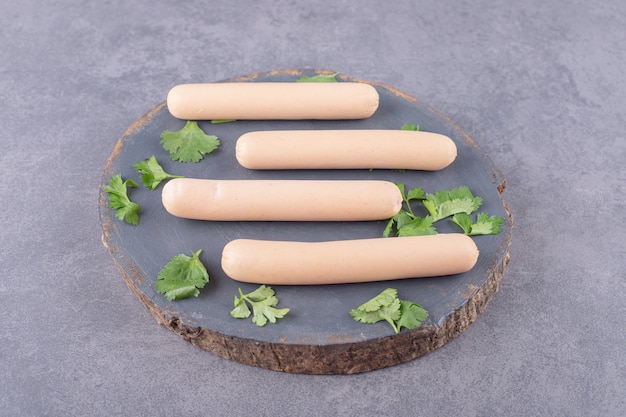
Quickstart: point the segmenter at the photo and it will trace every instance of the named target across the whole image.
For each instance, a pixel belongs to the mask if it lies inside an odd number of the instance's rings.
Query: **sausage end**
[[[185,105],[185,85],[177,85],[170,89],[167,95],[166,104],[171,115],[179,119],[186,119],[186,115],[184,111]]]
[[[368,84],[363,84],[368,87],[367,96],[365,102],[366,103],[365,110],[365,114],[362,118],[368,118],[372,116],[377,110],[379,106],[379,100],[380,100],[378,92],[373,86]]]

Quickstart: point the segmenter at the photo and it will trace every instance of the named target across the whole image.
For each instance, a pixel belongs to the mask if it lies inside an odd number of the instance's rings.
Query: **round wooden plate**
[[[203,130],[220,138],[221,146],[198,163],[173,162],[159,142],[163,130],[179,130],[186,122],[171,116],[165,103],[159,104],[128,128],[116,144],[104,170],[101,189],[114,174],[135,180],[140,187],[128,189],[130,198],[141,205],[140,224],[135,227],[116,219],[105,192],[100,192],[99,207],[103,233],[102,238],[127,284],[158,322],[193,344],[221,357],[247,364],[280,371],[315,374],[350,374],[382,368],[415,359],[441,346],[464,331],[481,313],[498,290],[509,257],[512,223],[509,211],[501,196],[506,182],[470,137],[449,119],[413,97],[383,84],[352,79],[339,74],[338,81],[357,81],[372,84],[380,94],[380,106],[373,116],[364,120],[342,121],[240,121],[222,124],[198,123]],[[229,315],[239,287],[246,293],[258,287],[233,281],[222,272],[220,265],[221,251],[228,241],[237,238],[314,241],[381,237],[386,222],[207,222],[182,219],[169,215],[161,205],[161,186],[154,191],[145,189],[132,165],[153,155],[168,173],[190,177],[224,179],[383,179],[405,184],[407,188],[420,187],[429,193],[465,185],[484,200],[480,210],[506,219],[501,234],[475,237],[480,253],[478,263],[470,272],[453,276],[343,285],[307,286],[274,286],[280,307],[290,307],[289,315],[274,324],[258,327],[248,319],[234,319]],[[301,129],[398,129],[405,123],[419,124],[421,129],[451,136],[458,148],[458,157],[452,165],[439,172],[381,170],[283,171],[250,171],[238,165],[234,153],[236,139],[245,132],[256,130]],[[430,316],[420,328],[395,334],[386,322],[367,325],[354,321],[348,312],[389,287],[397,288],[400,298],[418,303],[429,311]],[[198,297],[170,302],[156,292],[154,285],[159,271],[174,255],[188,254],[202,248],[201,259],[209,271],[210,281]],[[262,81],[294,81],[300,77],[329,71],[283,70],[235,78],[227,81],[253,82]],[[459,228],[447,219],[436,224],[439,233],[460,232]]]

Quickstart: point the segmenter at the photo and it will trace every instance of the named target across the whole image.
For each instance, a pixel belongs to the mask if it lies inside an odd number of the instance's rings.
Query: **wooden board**
[[[438,348],[461,333],[477,318],[497,292],[509,257],[512,223],[509,211],[502,197],[505,181],[472,139],[448,118],[411,96],[386,85],[339,76],[338,81],[358,81],[371,83],[380,93],[380,107],[370,119],[350,121],[242,121],[220,124],[199,122],[204,131],[220,137],[221,147],[197,164],[173,162],[160,143],[160,134],[165,130],[179,130],[186,123],[170,115],[165,103],[159,104],[127,129],[116,145],[103,172],[102,188],[115,173],[134,180],[141,186],[129,191],[130,198],[142,206],[140,226],[131,226],[116,219],[104,191],[100,195],[99,206],[104,242],[128,286],[159,323],[198,347],[225,358],[251,365],[286,372],[317,374],[349,374],[369,371],[412,360]],[[484,200],[480,210],[506,218],[502,234],[474,237],[480,251],[478,263],[470,272],[448,277],[412,279],[362,284],[311,286],[274,286],[282,307],[290,307],[290,313],[277,323],[258,327],[249,320],[234,319],[229,315],[238,287],[247,293],[258,286],[234,282],[223,273],[220,266],[221,250],[228,241],[237,238],[316,241],[376,237],[382,236],[385,222],[308,223],[304,222],[206,222],[174,218],[161,205],[161,185],[155,192],[144,189],[132,165],[154,154],[167,172],[197,178],[240,179],[286,178],[293,179],[385,179],[433,192],[465,185]],[[380,170],[312,171],[250,171],[238,165],[234,151],[236,139],[243,133],[254,130],[295,129],[398,129],[405,123],[419,123],[421,130],[449,135],[458,146],[458,158],[450,167],[438,172]],[[431,315],[421,328],[395,334],[386,322],[367,325],[354,321],[347,312],[389,287],[398,288],[400,298],[422,304]],[[159,271],[173,256],[182,253],[188,254],[202,248],[201,259],[209,271],[210,281],[199,297],[171,302],[156,292],[154,284]],[[294,81],[301,76],[330,71],[284,70],[235,78],[228,81]],[[461,231],[457,226],[446,220],[436,224],[440,233]]]

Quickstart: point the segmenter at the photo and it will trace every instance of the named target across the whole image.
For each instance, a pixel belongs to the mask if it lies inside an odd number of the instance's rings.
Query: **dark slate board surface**
[[[489,282],[489,297],[495,293],[508,259],[512,223],[506,206],[501,196],[505,183],[490,161],[467,135],[448,118],[416,99],[391,87],[372,82],[364,81],[374,85],[380,94],[380,107],[370,119],[351,121],[241,121],[223,124],[199,123],[205,132],[217,135],[221,141],[220,148],[196,164],[174,163],[160,144],[160,134],[165,130],[178,130],[186,123],[170,115],[164,102],[159,104],[127,130],[113,150],[103,174],[102,187],[115,173],[134,180],[141,186],[130,190],[130,198],[142,206],[140,226],[134,227],[116,220],[104,193],[100,195],[100,215],[103,227],[103,240],[130,287],[162,324],[176,322],[176,327],[212,333],[229,339],[281,347],[288,353],[290,346],[362,346],[366,350],[382,339],[393,348],[393,339],[406,340],[406,328],[398,337],[386,322],[369,325],[359,324],[347,312],[388,287],[398,288],[400,298],[419,303],[430,312],[430,317],[417,332],[435,334],[443,325],[457,328],[456,335],[464,330],[469,323],[454,323],[456,314]],[[295,223],[279,222],[208,222],[179,219],[168,214],[161,205],[161,185],[155,192],[144,189],[132,165],[154,154],[167,172],[188,177],[226,179],[288,178],[293,179],[382,179],[404,183],[409,188],[418,186],[429,192],[466,185],[484,201],[480,211],[506,218],[501,235],[474,237],[481,253],[477,265],[468,273],[446,277],[413,279],[361,284],[314,286],[274,286],[280,301],[279,307],[291,307],[291,312],[276,324],[258,327],[249,320],[235,320],[229,314],[238,286],[245,292],[255,289],[256,285],[238,283],[225,276],[220,267],[221,250],[228,241],[237,238],[316,241],[358,238],[381,237],[386,222]],[[446,134],[454,140],[458,149],[458,157],[452,165],[442,171],[430,172],[377,170],[325,171],[252,171],[239,166],[235,158],[235,141],[243,133],[254,130],[295,129],[397,129],[409,122],[419,124],[421,130]],[[188,254],[202,248],[201,259],[209,271],[210,281],[197,298],[170,302],[155,291],[154,283],[160,269],[176,254]],[[241,77],[232,80],[245,82],[264,81],[294,81],[301,75],[315,75],[315,71],[287,70]],[[231,359],[276,369],[293,370],[283,364],[279,367],[237,357],[237,352],[224,353],[208,344],[199,344],[204,348]],[[440,233],[461,231],[450,220],[436,223]],[[369,370],[407,360],[400,358],[360,369]],[[339,76],[338,81],[361,81]],[[434,349],[448,340],[439,340]],[[317,372],[305,367],[301,372]],[[348,366],[335,372],[347,372]],[[493,281],[496,267],[499,276]],[[320,373],[333,373],[332,368]]]

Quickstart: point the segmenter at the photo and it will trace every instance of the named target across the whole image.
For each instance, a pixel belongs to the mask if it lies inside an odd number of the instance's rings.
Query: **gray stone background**
[[[579,1],[534,0],[515,2],[492,0],[421,2],[406,0],[382,1],[146,1],[22,0],[0,4],[0,274],[0,416],[199,416],[203,415],[316,416],[420,415],[427,416],[622,416],[626,413],[625,284],[626,80],[626,3],[621,0]],[[170,87],[178,83],[216,81],[238,75],[287,68],[320,68],[391,85],[424,101],[459,124],[491,158],[508,182],[504,197],[514,214],[512,257],[499,293],[483,315],[462,335],[435,352],[406,364],[354,376],[311,376],[279,373],[234,363],[195,348],[157,324],[124,283],[100,239],[98,193],[105,162],[125,128],[164,98]]]

